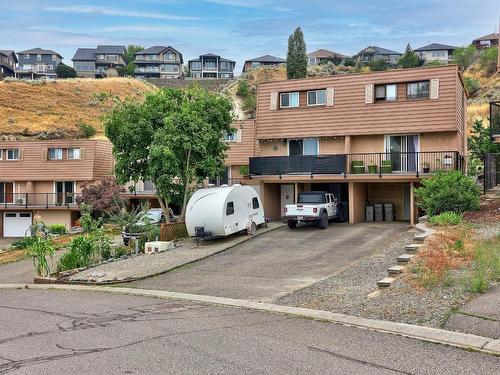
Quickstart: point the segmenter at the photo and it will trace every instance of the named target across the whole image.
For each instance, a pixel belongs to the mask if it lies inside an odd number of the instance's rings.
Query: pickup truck
[[[320,229],[324,229],[327,228],[329,220],[338,217],[339,209],[338,202],[334,195],[328,192],[320,191],[299,192],[297,204],[288,204],[285,208],[285,214],[289,228],[294,229],[299,221],[306,222],[317,222]]]

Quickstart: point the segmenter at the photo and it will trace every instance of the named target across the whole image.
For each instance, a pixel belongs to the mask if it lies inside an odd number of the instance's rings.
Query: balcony
[[[159,67],[152,67],[146,68],[140,67],[135,69],[135,73],[160,73],[160,71]]]
[[[391,174],[408,175],[416,175],[417,177],[435,172],[439,170],[463,170],[464,164],[464,158],[457,151],[441,151],[437,152],[403,152],[381,153],[364,153],[329,155],[281,156],[273,157],[256,157],[250,158],[250,176],[312,175],[344,175],[375,175],[380,177]]]
[[[500,102],[490,102],[490,117],[489,115],[490,123],[490,133],[492,140],[496,143],[500,143]]]
[[[0,193],[0,209],[47,209],[54,208],[77,209],[78,205],[76,202],[76,198],[81,195],[78,193]]]

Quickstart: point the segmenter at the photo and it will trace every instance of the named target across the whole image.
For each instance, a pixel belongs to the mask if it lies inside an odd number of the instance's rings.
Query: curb
[[[396,335],[475,351],[500,356],[500,340],[486,337],[434,328],[413,325],[351,316],[327,311],[284,306],[268,303],[256,302],[245,300],[165,291],[157,290],[148,290],[118,287],[106,287],[51,284],[0,284],[0,289],[62,290],[102,292],[115,294],[191,301],[233,307],[283,314],[329,322],[357,328],[362,328],[378,332]]]

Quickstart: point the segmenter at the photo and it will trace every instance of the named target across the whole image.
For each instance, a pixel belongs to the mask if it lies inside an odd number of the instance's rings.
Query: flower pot
[[[423,167],[423,173],[429,173],[430,171],[430,167]]]
[[[368,165],[368,172],[371,174],[376,174],[377,172],[377,170],[378,166],[376,165]]]
[[[365,173],[365,167],[363,166],[352,166],[352,172],[355,174],[360,174]]]

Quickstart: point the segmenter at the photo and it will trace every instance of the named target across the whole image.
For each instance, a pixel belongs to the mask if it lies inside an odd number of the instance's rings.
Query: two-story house
[[[328,50],[324,49],[318,49],[307,54],[308,64],[311,65],[321,64],[321,63],[329,61],[340,60],[348,58],[348,56],[343,54]]]
[[[285,59],[270,55],[265,55],[259,57],[247,60],[244,63],[242,72],[244,73],[254,68],[256,68],[260,66],[273,66],[286,64],[286,60]]]
[[[17,52],[18,58],[18,67],[15,72],[15,76],[21,78],[29,78],[33,79],[38,78],[46,78],[53,79],[57,78],[56,69],[58,65],[62,63],[63,57],[58,53],[52,50],[37,48]]]
[[[16,65],[18,61],[16,54],[13,50],[0,50],[0,78],[11,77],[15,76],[15,71]]]
[[[477,49],[482,49],[497,46],[499,45],[499,33],[492,33],[475,39],[471,42],[476,46]]]
[[[354,223],[364,221],[366,204],[393,204],[395,219],[414,223],[417,215],[413,189],[436,170],[463,169],[466,150],[466,92],[461,74],[456,64],[360,74],[350,74],[261,83],[258,88],[256,125],[257,155],[250,158],[250,177],[259,182],[266,215],[276,219],[284,215],[285,204],[294,203],[300,191],[324,190],[333,192],[348,210],[349,222]]]
[[[193,78],[233,78],[234,76],[235,61],[230,60],[214,54],[210,53],[204,55],[200,55],[198,59],[189,60],[188,64],[190,77]]]
[[[352,56],[356,59],[360,59],[361,63],[366,64],[374,60],[384,60],[387,64],[392,65],[396,65],[398,61],[402,54],[396,51],[390,50],[385,48],[374,46],[369,46]]]
[[[457,47],[453,46],[436,43],[431,43],[431,44],[415,49],[414,52],[418,54],[423,61],[428,62],[437,61],[443,63],[447,63],[451,62],[452,58],[453,52]]]
[[[99,45],[95,48],[78,48],[72,59],[74,68],[78,77],[89,78],[101,78],[118,76],[117,69],[125,67],[125,55],[126,51],[125,46],[113,45]]]
[[[182,78],[183,74],[182,70],[183,58],[182,54],[177,50],[170,46],[153,46],[142,51],[136,52],[134,62],[136,67],[135,72],[136,77],[145,78]]]
[[[82,140],[50,140],[48,141],[10,141],[2,142],[0,146],[0,237],[22,237],[33,221],[35,215],[40,215],[46,224],[64,224],[68,229],[75,225],[79,217],[79,209],[75,199],[81,191],[81,185],[86,182],[92,183],[112,174],[114,162],[112,154],[112,144],[108,141]]]

